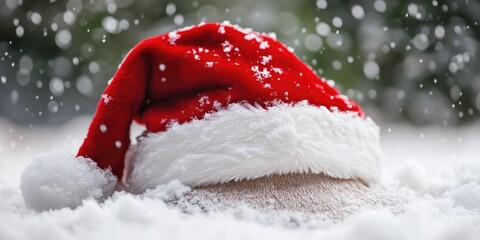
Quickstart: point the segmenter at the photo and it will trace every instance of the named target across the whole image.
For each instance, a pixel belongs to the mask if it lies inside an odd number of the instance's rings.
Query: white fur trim
[[[103,170],[97,167],[96,163],[90,159],[81,157],[77,157],[73,154],[65,151],[57,150],[43,155],[33,160],[24,170],[21,176],[21,182],[20,187],[27,207],[37,210],[59,209],[65,207],[75,207],[80,205],[84,199],[93,198],[98,200],[113,193],[117,180],[110,170]]]
[[[196,186],[213,183],[220,183],[233,180],[252,179],[273,174],[300,173],[323,173],[336,178],[356,178],[368,183],[376,182],[378,162],[381,155],[379,140],[379,127],[369,118],[363,118],[352,112],[331,111],[324,107],[315,107],[303,102],[295,105],[281,104],[265,109],[248,105],[232,104],[226,109],[205,116],[204,120],[196,120],[182,125],[174,124],[166,132],[152,133],[141,139],[137,145],[132,146],[127,156],[130,167],[126,182],[135,191],[139,192],[176,179],[188,186]]]

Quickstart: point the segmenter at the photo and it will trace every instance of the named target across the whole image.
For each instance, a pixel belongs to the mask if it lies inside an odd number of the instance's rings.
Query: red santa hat
[[[317,76],[314,71],[295,56],[288,48],[271,36],[225,24],[208,23],[179,30],[144,40],[132,49],[122,62],[117,72],[102,95],[87,135],[74,160],[67,156],[53,157],[46,155],[32,162],[22,175],[22,191],[27,204],[40,209],[78,205],[81,200],[89,197],[100,198],[111,193],[117,179],[121,179],[136,192],[176,179],[190,186],[255,178],[273,174],[315,172],[341,178],[356,178],[368,183],[375,182],[377,171],[377,162],[380,153],[378,127],[365,115],[357,104],[338,92],[325,80]],[[147,133],[127,154],[130,146],[130,127],[133,120],[145,125]],[[48,168],[63,169],[71,168],[76,164],[73,170],[64,172],[68,177],[41,173],[56,172]],[[71,196],[53,203],[48,200],[68,191]],[[67,167],[59,167],[52,162],[64,162]],[[64,186],[59,182],[71,181]],[[97,179],[93,183],[85,178]]]

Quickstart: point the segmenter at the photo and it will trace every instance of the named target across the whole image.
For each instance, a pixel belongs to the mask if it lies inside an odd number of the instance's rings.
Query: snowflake
[[[335,81],[333,80],[328,80],[326,81],[327,83],[330,87],[334,87],[335,85]]]
[[[218,29],[218,32],[221,34],[225,34],[226,31],[225,30],[224,26],[220,26]]]
[[[266,41],[264,41],[260,43],[260,49],[267,49],[269,47],[269,43]]]
[[[257,38],[256,34],[252,33],[248,33],[250,34],[245,35],[244,39],[249,40],[249,41]]]
[[[276,33],[274,32],[269,32],[271,33],[267,33],[267,37],[268,36],[273,39],[277,39]]]
[[[225,41],[225,42],[221,44],[223,48],[223,51],[226,53],[230,52],[232,50],[233,46],[234,45],[232,45],[227,41]]]
[[[271,85],[272,84],[267,84],[269,83],[265,84],[264,83],[263,88],[272,88]]]
[[[214,109],[219,110],[221,109],[222,105],[220,102],[216,101],[214,101],[213,106]]]
[[[194,59],[196,60],[200,60],[200,56],[198,55],[194,55]]]
[[[213,67],[214,62],[206,62],[206,65],[205,66],[209,68]]]
[[[252,66],[251,70],[254,72],[254,76],[260,81],[265,80],[263,79],[271,77],[271,73],[265,68],[264,67],[262,71],[261,72],[258,66]]]
[[[261,63],[262,65],[266,65],[271,59],[272,61],[272,56],[270,55],[266,56],[262,56],[262,60]]]
[[[166,67],[166,65],[164,64],[159,64],[159,70],[161,71],[165,71]]]
[[[103,100],[105,105],[107,105],[111,100],[112,102],[113,98],[107,94],[103,94],[102,96],[101,94],[101,99]]]
[[[282,73],[283,75],[283,70],[281,68],[277,68],[275,67],[271,69],[273,70],[272,71],[281,75]]]
[[[170,45],[175,45],[175,41],[179,39],[180,37],[180,35],[175,31],[170,32],[168,33],[169,41]]]
[[[203,105],[208,104],[210,103],[209,98],[208,96],[201,96],[201,98],[199,100],[200,106],[205,106]]]

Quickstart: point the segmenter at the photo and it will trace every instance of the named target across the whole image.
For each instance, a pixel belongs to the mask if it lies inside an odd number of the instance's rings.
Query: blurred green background
[[[375,0],[362,1],[304,0],[280,1],[248,0],[229,1],[213,0],[198,1],[110,0],[36,0],[0,0],[0,116],[22,125],[35,126],[61,124],[81,114],[93,114],[101,93],[124,56],[140,39],[204,21],[227,21],[262,32],[275,32],[278,39],[294,49],[296,54],[325,78],[335,80],[338,89],[361,104],[371,116],[380,121],[406,121],[419,125],[455,126],[472,121],[480,116],[480,91],[479,40],[480,2],[471,0],[423,1]]]

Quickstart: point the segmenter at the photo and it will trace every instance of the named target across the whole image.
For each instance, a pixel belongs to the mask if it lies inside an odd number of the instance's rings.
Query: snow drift
[[[0,131],[11,128],[13,133],[5,136],[24,135],[23,141],[18,141],[14,149],[9,141],[0,140],[2,147],[0,154],[0,239],[102,239],[106,238],[127,239],[138,237],[145,239],[251,239],[391,239],[477,239],[480,234],[480,163],[478,159],[480,146],[479,125],[453,129],[416,129],[383,123],[382,143],[385,154],[382,163],[383,172],[379,187],[388,191],[404,196],[410,200],[398,215],[385,208],[372,208],[360,210],[339,222],[320,217],[305,222],[304,216],[273,212],[269,214],[260,213],[242,206],[228,210],[203,213],[188,204],[181,208],[174,208],[164,203],[165,199],[178,199],[188,192],[189,188],[174,182],[146,192],[140,195],[118,192],[104,202],[85,200],[81,206],[73,210],[68,208],[38,213],[27,209],[19,191],[20,174],[27,163],[45,149],[56,147],[78,147],[89,119],[73,122],[62,128],[29,130],[17,128],[13,125],[0,121]],[[57,136],[51,137],[52,130],[58,132]],[[42,143],[39,148],[32,143]]]

